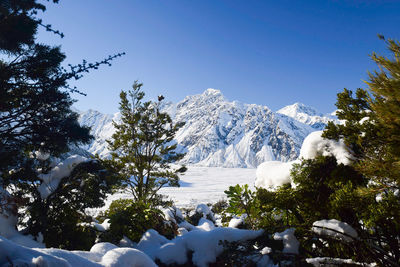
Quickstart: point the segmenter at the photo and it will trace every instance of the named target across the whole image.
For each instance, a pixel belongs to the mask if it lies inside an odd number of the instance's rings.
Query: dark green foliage
[[[17,198],[25,200],[26,213],[20,216],[21,225],[26,227],[25,231],[35,236],[42,234],[44,238],[44,243],[50,247],[57,247],[69,249],[84,249],[88,250],[92,246],[96,236],[94,231],[78,225],[79,223],[90,222],[91,219],[85,215],[85,208],[98,208],[103,206],[106,194],[111,193],[112,187],[117,181],[116,176],[104,169],[104,165],[98,160],[93,160],[78,164],[70,175],[62,179],[59,186],[47,197],[43,199],[37,189],[38,184],[21,183],[15,194]],[[15,173],[16,178],[21,176],[17,173]],[[27,194],[33,197],[26,198]]]
[[[339,94],[337,105],[341,109],[349,107],[339,114],[339,118],[347,120],[345,125],[329,125],[324,135],[329,138],[342,138],[352,148],[357,147],[356,154],[358,159],[354,166],[369,182],[368,186],[358,188],[355,195],[363,200],[357,211],[366,227],[365,239],[374,246],[373,253],[378,253],[377,258],[384,264],[400,263],[399,207],[400,197],[398,193],[400,188],[400,122],[400,47],[399,42],[389,39],[386,43],[393,57],[389,58],[373,53],[372,58],[378,65],[379,70],[369,74],[368,90],[358,90],[354,98],[349,90]],[[359,108],[353,109],[356,105],[352,103],[362,103]],[[376,195],[380,197],[380,201],[375,200]],[[337,199],[345,197],[338,194]],[[360,119],[364,120],[360,124]],[[384,258],[389,260],[385,262]]]
[[[226,211],[227,212],[234,215],[238,215],[247,214],[247,218],[245,219],[245,223],[248,224],[248,227],[244,226],[247,228],[256,229],[258,225],[258,217],[260,212],[258,199],[256,198],[256,194],[249,189],[247,184],[242,186],[238,185],[234,186],[230,186],[225,192],[229,201]]]
[[[378,65],[379,70],[369,74],[370,81],[366,82],[369,86],[367,90],[358,89],[354,98],[351,91],[346,90],[338,95],[337,107],[343,111],[338,113],[338,118],[346,121],[345,125],[339,125],[329,124],[324,134],[326,138],[342,138],[350,148],[352,148],[359,159],[356,166],[363,173],[380,185],[382,190],[395,184],[397,189],[400,182],[400,86],[400,43],[394,40],[390,39],[385,42],[393,57],[389,58],[372,53],[372,59]]]
[[[299,164],[295,164],[291,172],[294,188],[289,183],[273,191],[260,188],[254,194],[245,187],[235,186],[226,191],[229,201],[227,212],[237,215],[245,213],[251,214],[252,223],[248,227],[265,229],[269,233],[280,232],[290,227],[296,227],[296,236],[300,243],[300,255],[295,257],[276,251],[269,256],[281,264],[289,259],[292,265],[304,266],[306,257],[327,257],[352,259],[357,262],[369,263],[374,262],[381,266],[400,266],[400,220],[399,167],[400,143],[398,122],[400,117],[400,46],[398,42],[388,40],[389,50],[395,55],[393,60],[373,54],[373,59],[379,66],[381,71],[370,75],[369,90],[358,89],[355,95],[346,89],[338,95],[338,118],[345,123],[337,125],[330,122],[323,134],[325,138],[344,141],[356,159],[350,166],[338,164],[335,158],[319,156],[314,159],[304,160]],[[323,219],[335,219],[350,224],[357,232],[359,236],[348,241],[330,236],[320,235],[311,230],[314,222]],[[244,246],[232,243],[226,245],[226,250],[222,257],[232,265],[246,265],[251,266],[252,262],[248,257],[253,251],[252,246]]]
[[[90,218],[86,218],[82,213],[75,210],[67,205],[63,205],[57,210],[53,208],[42,216],[47,216],[46,219],[47,226],[46,230],[42,231],[44,238],[44,242],[47,247],[53,247],[70,250],[90,250],[96,240],[97,234],[95,229],[85,224],[90,222]]]
[[[73,101],[68,92],[79,92],[75,89],[71,89],[68,84],[68,80],[81,78],[81,74],[96,68],[101,64],[108,64],[114,57],[92,64],[83,63],[76,66],[71,66],[69,71],[62,68],[61,64],[66,56],[60,51],[60,47],[53,47],[43,44],[37,43],[35,39],[38,26],[43,25],[36,15],[38,11],[44,11],[46,7],[35,0],[5,0],[0,7],[0,52],[2,56],[0,62],[0,171],[5,174],[11,169],[19,168],[27,152],[39,149],[57,156],[68,151],[68,145],[73,144],[87,143],[91,138],[88,128],[80,126],[77,121],[78,114],[70,110]]]
[[[144,92],[141,91],[142,84],[135,82],[130,92],[121,91],[120,98],[121,123],[113,122],[116,130],[109,142],[112,153],[112,159],[111,163],[119,172],[122,178],[123,184],[132,194],[135,201],[153,205],[154,206],[163,204],[162,197],[156,192],[164,186],[179,186],[179,178],[178,174],[186,171],[185,166],[175,171],[171,166],[172,163],[182,158],[184,154],[176,153],[177,144],[173,142],[176,133],[183,123],[173,123],[170,117],[167,113],[161,111],[163,97],[159,97],[158,102],[147,101],[143,103]]]
[[[356,218],[354,218],[354,207],[345,205],[333,205],[332,201],[335,197],[338,190],[342,190],[345,187],[355,190],[359,186],[365,186],[368,181],[351,167],[336,163],[336,159],[332,157],[318,157],[313,160],[304,160],[300,165],[296,165],[292,170],[292,176],[293,182],[297,185],[293,192],[293,197],[299,201],[296,208],[297,212],[293,211],[293,214],[299,213],[298,217],[299,223],[307,221],[311,222],[320,218],[335,218],[353,225],[358,223]]]
[[[89,128],[80,126],[77,120],[78,114],[70,109],[74,101],[69,94],[73,92],[81,93],[68,85],[68,80],[81,78],[82,74],[103,64],[109,65],[111,60],[121,54],[110,57],[100,62],[87,64],[86,61],[75,66],[69,65],[69,71],[60,66],[65,58],[59,47],[53,47],[36,41],[37,28],[43,26],[49,31],[62,36],[63,34],[42,23],[38,16],[40,12],[45,11],[45,6],[36,0],[2,0],[0,4],[0,174],[0,187],[12,189],[14,200],[25,210],[23,224],[28,227],[24,231],[35,236],[42,232],[46,245],[74,249],[88,249],[93,242],[93,232],[76,225],[86,220],[84,213],[85,208],[102,206],[105,194],[110,192],[111,186],[116,181],[104,169],[102,163],[94,161],[79,165],[70,176],[63,178],[59,187],[47,199],[42,199],[37,189],[42,182],[39,175],[47,173],[51,169],[50,160],[41,160],[35,156],[37,152],[49,154],[50,158],[59,157],[69,151],[70,146],[89,142],[92,137],[89,133]]]
[[[352,151],[357,158],[365,154],[365,146],[370,144],[370,142],[374,142],[374,136],[367,135],[365,134],[370,132],[369,129],[375,125],[371,123],[371,116],[375,116],[370,111],[370,97],[367,91],[359,88],[355,94],[356,98],[353,98],[353,91],[346,89],[337,95],[337,101],[336,105],[338,109],[336,114],[339,119],[345,121],[345,124],[336,124],[329,122],[323,134],[323,137],[336,140],[343,139],[345,143]],[[366,120],[363,124],[359,122],[366,118],[367,116],[370,120]]]
[[[170,223],[165,222],[164,215],[160,210],[142,202],[136,202],[131,199],[118,199],[120,200],[113,201],[109,208],[105,213],[105,217],[110,219],[110,229],[100,236],[101,240],[111,242],[118,245],[120,240],[125,236],[137,243],[145,232],[150,229],[154,229],[168,238],[173,238],[176,234],[177,226]]]
[[[237,213],[244,212],[244,207],[254,199],[259,203],[253,217],[259,227],[266,229],[270,233],[277,232],[289,227],[296,227],[296,236],[300,242],[300,254],[297,260],[303,261],[308,257],[323,257],[346,258],[365,263],[376,263],[380,266],[400,266],[400,196],[399,192],[400,150],[400,43],[388,39],[387,44],[394,57],[391,59],[373,54],[372,59],[378,64],[380,71],[370,74],[369,90],[357,89],[355,95],[347,89],[338,94],[337,115],[344,123],[336,125],[330,122],[322,135],[326,138],[344,141],[356,159],[351,165],[337,164],[336,158],[319,156],[314,159],[304,160],[299,164],[294,165],[291,174],[293,182],[296,186],[284,185],[274,191],[259,188],[255,197],[239,187],[233,187],[225,193],[231,195],[232,212]],[[313,222],[323,219],[335,219],[348,223],[357,231],[358,237],[348,241],[325,235],[321,236],[311,230]]]
[[[32,15],[37,13],[39,11],[44,11],[46,7],[35,0],[16,1],[12,0],[3,0],[0,5],[0,50],[6,51],[8,53],[17,53],[23,51],[23,46],[34,44],[34,39],[40,20],[35,19]]]

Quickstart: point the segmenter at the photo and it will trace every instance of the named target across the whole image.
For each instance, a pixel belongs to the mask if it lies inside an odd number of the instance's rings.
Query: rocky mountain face
[[[254,104],[246,104],[234,101],[230,102],[226,100],[219,90],[207,89],[203,94],[188,96],[182,101],[176,104],[170,103],[165,104],[164,111],[168,112],[175,121],[182,121],[186,124],[177,132],[176,140],[180,151],[187,152],[181,163],[205,166],[232,167],[246,167],[253,168],[265,161],[274,160],[287,161],[296,159],[304,139],[310,132],[321,129],[334,117],[323,116],[311,108],[299,103],[283,108],[277,112],[271,111],[268,107]],[[113,120],[119,120],[119,113],[112,115],[102,114],[96,111],[91,110],[80,113],[79,121],[82,125],[86,125],[92,128],[91,132],[95,139],[92,143],[83,148],[94,154],[98,154],[102,157],[107,157],[109,153],[106,140],[111,138],[114,128],[111,124]]]

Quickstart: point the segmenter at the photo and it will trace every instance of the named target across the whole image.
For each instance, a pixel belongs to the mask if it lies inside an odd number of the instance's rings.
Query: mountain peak
[[[215,96],[219,95],[217,96],[221,95],[222,97],[222,94],[220,90],[211,88],[206,89],[203,93],[203,95],[217,95]]]
[[[296,120],[309,125],[316,130],[320,130],[324,129],[328,122],[334,120],[331,116],[325,116],[318,112],[313,108],[298,102],[293,104],[285,107],[276,112],[286,116],[294,118]]]
[[[303,113],[310,116],[321,116],[315,109],[309,106],[304,105],[303,103],[297,102],[296,103],[284,107],[277,111],[277,113],[283,114],[286,115],[290,117],[294,117],[297,115],[295,114]]]

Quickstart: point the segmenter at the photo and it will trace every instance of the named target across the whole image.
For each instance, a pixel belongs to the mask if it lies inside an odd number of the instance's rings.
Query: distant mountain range
[[[322,115],[312,108],[299,103],[284,107],[276,112],[271,111],[268,107],[254,104],[246,104],[235,101],[231,102],[227,101],[219,90],[208,89],[201,94],[186,97],[180,103],[166,103],[163,109],[170,114],[174,121],[184,121],[185,125],[177,132],[176,139],[180,151],[187,152],[181,163],[204,166],[227,167],[243,167],[254,168],[264,161],[274,160],[287,161],[296,159],[305,136],[314,131],[323,129],[329,121],[336,121],[335,117],[330,114]],[[80,112],[79,123],[91,127],[91,134],[96,138],[92,143],[82,148],[93,154],[97,154],[101,157],[106,157],[110,154],[106,140],[110,138],[114,130],[111,121],[120,119],[120,114],[105,114],[92,110]]]

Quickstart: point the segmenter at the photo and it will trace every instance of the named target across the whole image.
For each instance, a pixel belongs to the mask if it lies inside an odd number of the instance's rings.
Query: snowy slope
[[[164,110],[169,113],[175,121],[182,121],[186,123],[178,132],[176,138],[180,149],[187,153],[182,162],[188,164],[194,164],[200,166],[227,167],[245,167],[254,168],[263,162],[271,160],[289,161],[297,158],[303,140],[310,132],[320,129],[325,125],[330,118],[318,114],[310,108],[301,104],[297,104],[286,107],[276,113],[265,106],[241,103],[236,101],[231,102],[227,101],[219,90],[207,89],[204,93],[187,97],[182,101],[176,104],[166,102]],[[80,123],[91,127],[96,140],[84,148],[94,154],[98,153],[102,157],[106,157],[109,153],[106,140],[111,138],[113,131],[112,120],[118,120],[120,114],[106,115],[92,110],[81,113],[79,119]],[[296,105],[296,108],[288,108]]]

